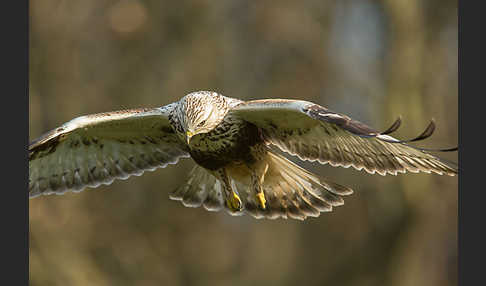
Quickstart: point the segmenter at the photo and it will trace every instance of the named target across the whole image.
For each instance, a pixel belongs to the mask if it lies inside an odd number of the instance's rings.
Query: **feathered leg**
[[[255,194],[256,199],[260,206],[263,210],[266,209],[266,200],[263,188],[262,186],[264,181],[265,176],[268,170],[269,166],[270,165],[266,164],[261,175],[259,176],[254,168],[248,167],[250,170],[251,181],[250,190],[250,194]]]
[[[243,205],[241,200],[237,192],[238,191],[234,189],[231,184],[225,168],[221,168],[215,172],[218,178],[222,183],[223,181],[223,191],[228,209],[232,212],[238,212],[242,210]]]

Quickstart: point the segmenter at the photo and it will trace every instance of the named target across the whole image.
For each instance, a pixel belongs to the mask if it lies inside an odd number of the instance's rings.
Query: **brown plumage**
[[[430,154],[423,149],[410,146],[406,143],[421,140],[431,135],[434,130],[433,122],[419,137],[406,141],[400,141],[388,135],[399,127],[401,121],[397,120],[389,129],[381,133],[342,114],[336,113],[314,103],[296,100],[270,99],[245,102],[210,92],[202,91],[189,94],[179,101],[160,108],[127,110],[79,117],[47,133],[29,145],[29,196],[33,197],[43,194],[62,193],[69,190],[80,191],[86,187],[96,187],[100,184],[109,184],[116,178],[125,179],[132,175],[140,175],[145,171],[177,163],[180,158],[191,157],[196,163],[187,183],[170,194],[171,199],[180,200],[185,206],[194,207],[202,206],[211,212],[224,208],[233,215],[248,213],[257,218],[284,218],[305,219],[343,204],[342,196],[351,194],[353,190],[306,171],[270,149],[272,145],[301,159],[336,166],[349,167],[383,175],[409,172],[421,172],[453,175],[457,174],[457,166]]]

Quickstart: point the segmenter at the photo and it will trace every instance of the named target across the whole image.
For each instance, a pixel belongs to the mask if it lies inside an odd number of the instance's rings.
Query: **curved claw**
[[[262,209],[266,209],[266,201],[265,196],[263,192],[260,192],[256,194],[256,197],[260,206]]]
[[[232,193],[231,191],[231,197],[227,198],[226,203],[230,211],[234,212],[241,211],[243,205],[241,200],[237,194],[233,191]]]

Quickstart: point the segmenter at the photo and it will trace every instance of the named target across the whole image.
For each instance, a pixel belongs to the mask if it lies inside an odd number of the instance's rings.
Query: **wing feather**
[[[326,108],[310,102],[297,100],[271,99],[244,102],[236,106],[228,113],[232,116],[237,116],[259,127],[262,131],[264,138],[268,143],[276,146],[285,152],[298,157],[302,160],[317,161],[323,164],[329,163],[333,166],[352,167],[372,174],[377,173],[381,175],[403,173],[407,171],[453,175],[457,174],[457,166],[453,163],[447,162],[424,151],[406,144],[386,134],[394,132],[400,124],[396,122],[387,131],[381,133],[364,124],[345,115],[331,111]],[[430,125],[421,136],[425,138],[430,136]]]
[[[61,194],[67,191],[81,192],[85,187],[95,188],[101,184],[111,184],[114,179],[126,179],[133,175],[140,175],[147,170],[151,171],[168,165],[177,163],[180,158],[189,156],[184,143],[178,139],[173,130],[168,119],[168,115],[174,104],[172,104],[160,108],[127,110],[96,114],[78,117],[47,133],[32,142],[29,146],[29,196],[33,197],[43,194]]]

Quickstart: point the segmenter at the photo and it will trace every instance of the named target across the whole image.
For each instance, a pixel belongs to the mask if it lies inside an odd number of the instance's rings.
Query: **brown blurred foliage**
[[[420,146],[427,147],[449,147],[457,144],[458,125],[457,98],[458,91],[457,70],[457,5],[456,1],[384,0],[227,1],[89,0],[79,1],[44,0],[30,2],[30,139],[79,115],[127,108],[160,106],[173,102],[193,90],[215,90],[225,95],[245,99],[270,98],[295,98],[313,101],[383,130],[401,113],[405,122],[395,136],[408,139],[422,131],[432,116],[437,122],[436,134]],[[30,284],[38,285],[456,285],[457,278],[457,178],[423,174],[412,174],[380,177],[353,170],[306,163],[299,163],[317,173],[353,188],[355,193],[333,212],[301,222],[290,220],[268,221],[186,208],[168,198],[168,192],[186,181],[185,176],[193,163],[188,159],[177,165],[77,194],[45,196],[30,200]],[[444,158],[457,161],[457,154],[443,154]]]

